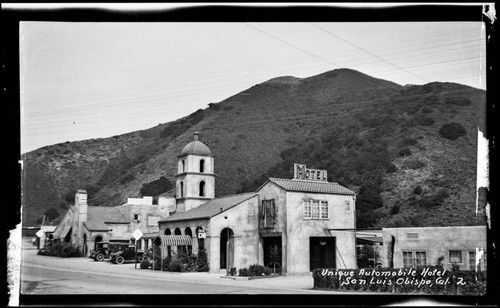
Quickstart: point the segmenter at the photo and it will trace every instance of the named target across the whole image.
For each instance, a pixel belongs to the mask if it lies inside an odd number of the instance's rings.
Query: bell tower
[[[200,133],[195,132],[193,141],[186,145],[178,156],[178,171],[176,177],[176,190],[177,208],[176,212],[182,212],[191,210],[213,199],[215,195],[215,185],[214,162],[213,155],[208,147],[199,140]]]

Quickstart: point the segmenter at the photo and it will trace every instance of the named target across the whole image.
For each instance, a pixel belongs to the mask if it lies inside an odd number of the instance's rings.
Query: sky
[[[338,68],[350,68],[372,76],[402,84],[424,84],[436,81],[459,83],[486,90],[485,59],[485,30],[480,22],[326,23],[317,22],[269,23],[168,23],[157,22],[143,23],[40,22],[24,21],[20,23],[21,154],[44,146],[69,141],[108,137],[148,128],[180,118],[200,109],[207,108],[209,103],[216,103],[258,84],[279,76],[309,77]]]

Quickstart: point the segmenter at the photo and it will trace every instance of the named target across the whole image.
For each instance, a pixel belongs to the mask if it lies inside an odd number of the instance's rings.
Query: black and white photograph
[[[419,5],[397,4],[405,13],[414,7],[418,18],[395,18],[389,4],[333,5],[240,5],[204,8],[202,17],[181,13],[195,5],[159,5],[158,15],[153,4],[111,4],[105,9],[96,4],[68,6],[68,15],[47,4],[9,4],[2,7],[3,14],[17,12],[18,80],[18,94],[8,105],[18,105],[19,126],[17,184],[18,221],[7,235],[9,306],[52,305],[167,305],[228,304],[264,305],[274,299],[311,305],[368,304],[493,304],[497,283],[490,178],[493,56],[490,43],[496,18],[494,4],[456,4],[442,20],[426,16]],[[360,12],[371,18],[361,21]],[[470,18],[466,10],[478,13]]]

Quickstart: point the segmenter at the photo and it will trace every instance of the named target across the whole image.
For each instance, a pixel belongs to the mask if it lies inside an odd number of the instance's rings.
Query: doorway
[[[220,238],[220,269],[225,269],[233,267],[234,261],[234,236],[233,231],[229,228],[225,228],[221,231]],[[227,242],[229,238],[229,243]]]
[[[335,243],[335,237],[310,237],[310,271],[311,271],[317,268],[336,268],[335,251],[336,250]]]
[[[282,259],[282,240],[281,236],[274,236],[270,237],[263,237],[264,259],[264,265],[267,266],[273,270],[276,269],[280,270],[283,264]]]

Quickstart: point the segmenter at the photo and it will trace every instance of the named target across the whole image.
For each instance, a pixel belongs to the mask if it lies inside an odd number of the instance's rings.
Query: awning
[[[154,243],[155,245],[172,246],[191,246],[192,244],[192,237],[188,235],[160,235],[155,238]]]

